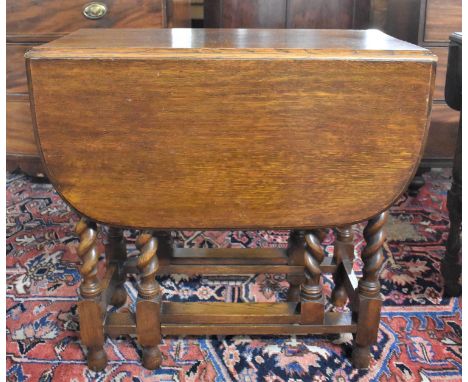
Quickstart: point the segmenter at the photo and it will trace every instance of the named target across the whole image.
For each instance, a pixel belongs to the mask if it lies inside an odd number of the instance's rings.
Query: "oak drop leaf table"
[[[382,299],[378,277],[384,261],[383,251],[386,210],[407,187],[419,163],[427,135],[437,57],[425,49],[395,39],[378,31],[314,30],[178,29],[160,30],[104,29],[79,31],[27,52],[26,59],[36,135],[47,175],[63,199],[83,217],[75,229],[81,240],[78,253],[82,260],[79,310],[81,341],[88,349],[88,366],[95,371],[103,369],[108,361],[103,348],[105,335],[135,334],[143,350],[143,366],[157,369],[162,359],[158,346],[162,335],[354,333],[353,363],[356,368],[369,366],[370,347],[377,339]],[[265,272],[286,274],[291,285],[287,303],[186,303],[162,302],[156,274],[235,274]],[[172,249],[170,231],[184,229],[291,229],[288,249]],[[367,245],[362,251],[363,275],[358,282],[352,268],[354,248],[350,224],[368,220],[364,235]],[[126,297],[123,285],[129,273],[138,274],[138,297],[135,313],[107,312],[108,305],[121,306]],[[322,272],[334,273],[333,305],[342,306],[350,300],[351,313],[325,312],[321,281]],[[109,226],[105,276],[98,279],[97,224]],[[127,259],[123,228],[141,229],[137,243],[139,257]],[[327,258],[321,243],[325,228],[337,228],[334,258]]]

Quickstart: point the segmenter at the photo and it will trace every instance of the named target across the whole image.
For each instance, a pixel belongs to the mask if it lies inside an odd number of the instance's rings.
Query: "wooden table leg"
[[[305,239],[304,231],[291,231],[288,243],[287,255],[288,257],[288,265],[304,265]],[[293,302],[300,301],[300,286],[304,278],[296,275],[288,275],[287,279],[290,285],[288,292],[287,301]]]
[[[140,252],[137,263],[137,267],[139,271],[140,277],[138,285],[138,298],[136,306],[136,323],[137,339],[143,350],[143,357],[142,362],[144,367],[152,370],[158,368],[161,364],[162,360],[162,356],[158,346],[161,341],[161,324],[160,320],[161,298],[161,294],[159,285],[155,278],[159,266],[157,257],[158,241],[152,232],[144,232],[137,238],[136,245]]]
[[[325,253],[319,238],[320,233],[313,231],[305,234],[306,248],[304,252],[304,267],[306,280],[301,286],[301,324],[323,324],[324,316],[324,300],[322,290],[321,278],[322,274],[320,266],[325,256]]]
[[[332,304],[338,307],[343,307],[346,303],[348,297],[344,283],[347,276],[342,260],[344,258],[351,260],[351,264],[354,260],[354,238],[352,230],[352,226],[346,226],[342,227],[337,227],[335,230],[336,238],[334,246],[334,261],[337,265],[337,269],[333,274],[333,278],[335,286],[332,291],[331,300]]]
[[[96,247],[97,241],[97,227],[95,223],[82,218],[76,226],[76,232],[80,238],[80,243],[78,249],[78,255],[82,261],[80,271],[82,278],[82,282],[80,286],[80,294],[81,300],[78,304],[79,317],[80,321],[80,334],[82,343],[88,348],[87,360],[88,366],[91,370],[98,371],[103,370],[107,364],[107,356],[104,350],[104,312],[101,305],[101,292],[100,283],[97,275],[98,255]]]
[[[113,227],[110,227],[108,234],[108,242],[106,246],[106,255],[109,263],[115,263],[117,268],[116,276],[117,282],[116,287],[111,299],[111,304],[117,308],[125,304],[127,297],[127,293],[123,285],[126,280],[126,274],[124,268],[124,264],[127,258],[126,244],[122,229]]]
[[[363,270],[363,277],[359,280],[358,289],[357,301],[358,313],[358,326],[355,339],[352,356],[353,365],[357,368],[368,368],[370,360],[370,346],[377,341],[378,330],[380,321],[380,314],[382,302],[382,297],[380,293],[380,287],[379,276],[384,263],[383,246],[386,238],[384,228],[386,222],[388,217],[388,212],[384,212],[369,220],[364,232],[364,237],[367,243],[362,254],[362,259],[364,263]]]

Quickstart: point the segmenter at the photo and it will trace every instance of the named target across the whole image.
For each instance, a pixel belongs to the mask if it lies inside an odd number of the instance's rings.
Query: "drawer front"
[[[223,1],[215,0],[204,0],[205,12],[205,20],[204,24],[206,28],[214,28],[218,27],[225,28],[284,28],[286,19],[286,0],[253,0],[249,1],[241,0],[227,0]]]
[[[430,128],[424,155],[424,159],[452,159],[455,151],[459,120],[460,112],[454,110],[445,104],[434,104],[432,108],[432,114]]]
[[[434,96],[434,100],[445,100],[445,94],[444,96],[445,88],[446,75],[447,69],[448,51],[448,47],[439,47],[435,48],[429,48],[433,53],[437,55],[438,59],[435,85]]]
[[[8,93],[27,93],[28,91],[26,72],[24,56],[25,52],[32,48],[35,45],[27,44],[6,44],[6,84]]]
[[[462,0],[427,0],[426,9],[426,14],[424,40],[426,42],[448,42],[451,33],[462,30]]]
[[[167,27],[170,28],[176,28],[180,27],[191,28],[191,0],[171,0],[166,3]]]
[[[305,28],[328,29],[345,29],[353,27],[353,16],[355,9],[355,5],[353,0],[317,0],[313,1],[307,0],[289,0],[287,4],[287,22],[288,28]]]
[[[38,155],[38,150],[35,141],[31,116],[29,100],[25,97],[17,98],[10,97],[6,103],[6,150],[7,154],[13,154]]]
[[[105,7],[105,13],[101,18],[95,19],[88,18],[83,14],[85,6],[91,2],[88,0],[7,0],[7,34],[36,34],[40,33],[47,34],[59,33],[59,34],[71,32],[81,28],[118,27],[126,28],[159,27],[164,27],[165,9],[162,5],[164,0],[108,0],[96,1]],[[104,8],[88,8],[88,13],[90,17],[99,15],[99,10]]]

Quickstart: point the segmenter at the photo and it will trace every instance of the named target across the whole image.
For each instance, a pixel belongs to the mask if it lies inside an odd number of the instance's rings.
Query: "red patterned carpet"
[[[383,292],[386,297],[377,345],[373,349],[374,358],[369,371],[353,370],[349,361],[350,343],[348,338],[333,342],[323,336],[297,337],[252,337],[242,336],[190,338],[165,338],[161,347],[164,356],[163,367],[153,373],[139,366],[139,351],[134,340],[107,340],[106,350],[111,362],[104,372],[94,373],[86,369],[83,350],[78,340],[76,303],[79,280],[76,251],[77,241],[72,229],[78,218],[61,200],[49,184],[34,183],[27,176],[14,174],[7,177],[7,381],[16,381],[267,381],[271,382],[324,381],[461,381],[461,300],[442,298],[440,260],[443,255],[448,223],[445,201],[449,180],[446,171],[426,174],[427,183],[416,199],[404,195],[392,209],[388,225],[389,239],[385,249],[387,259],[382,276]],[[266,275],[230,277],[201,277],[189,279],[181,275],[161,279],[165,298],[178,301],[267,301],[284,300],[288,284],[283,276]],[[287,232],[236,232],[179,232],[176,237],[180,246],[225,246],[248,247],[286,245]],[[133,284],[127,283],[130,310],[136,294]],[[358,251],[362,248],[361,227],[354,227]],[[134,249],[135,232],[128,232],[129,251]],[[327,239],[327,252],[333,250],[331,233]],[[328,293],[332,286],[331,279],[325,278],[325,288]]]

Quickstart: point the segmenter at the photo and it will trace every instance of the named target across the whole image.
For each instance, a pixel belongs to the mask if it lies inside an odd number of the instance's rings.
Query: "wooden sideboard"
[[[377,28],[395,37],[430,49],[439,58],[430,130],[421,168],[451,166],[455,149],[458,124],[458,113],[447,106],[444,99],[445,74],[446,72],[449,36],[452,32],[461,30],[462,0],[254,0],[250,1],[240,0],[205,0],[205,27],[244,28],[321,28],[356,29]]]
[[[421,168],[452,166],[456,143],[459,117],[459,113],[447,106],[444,97],[445,79],[446,77],[449,37],[453,32],[462,30],[462,0],[386,0],[384,1],[375,1],[369,19],[369,25],[382,30],[394,36],[430,49],[438,58],[438,65],[432,111],[432,116],[429,134]]]
[[[7,132],[6,137],[7,169],[11,171],[19,167],[24,171],[34,176],[44,176],[33,132],[25,68],[24,54],[30,48],[55,39],[81,28],[145,28],[190,27],[190,0],[103,0],[96,2],[83,0],[6,0],[6,75],[7,97],[6,110]]]
[[[433,105],[432,120],[424,160],[428,165],[444,165],[448,162],[452,164],[455,151],[459,118],[459,113],[448,106],[445,101],[444,94],[449,42],[449,37],[453,32],[462,30],[462,0],[427,0],[422,1],[418,39],[419,45],[426,47],[435,53],[439,59]]]
[[[363,29],[367,25],[369,5],[361,0],[253,0],[249,1],[241,0],[205,0],[204,26],[210,28],[303,28],[326,29]]]

